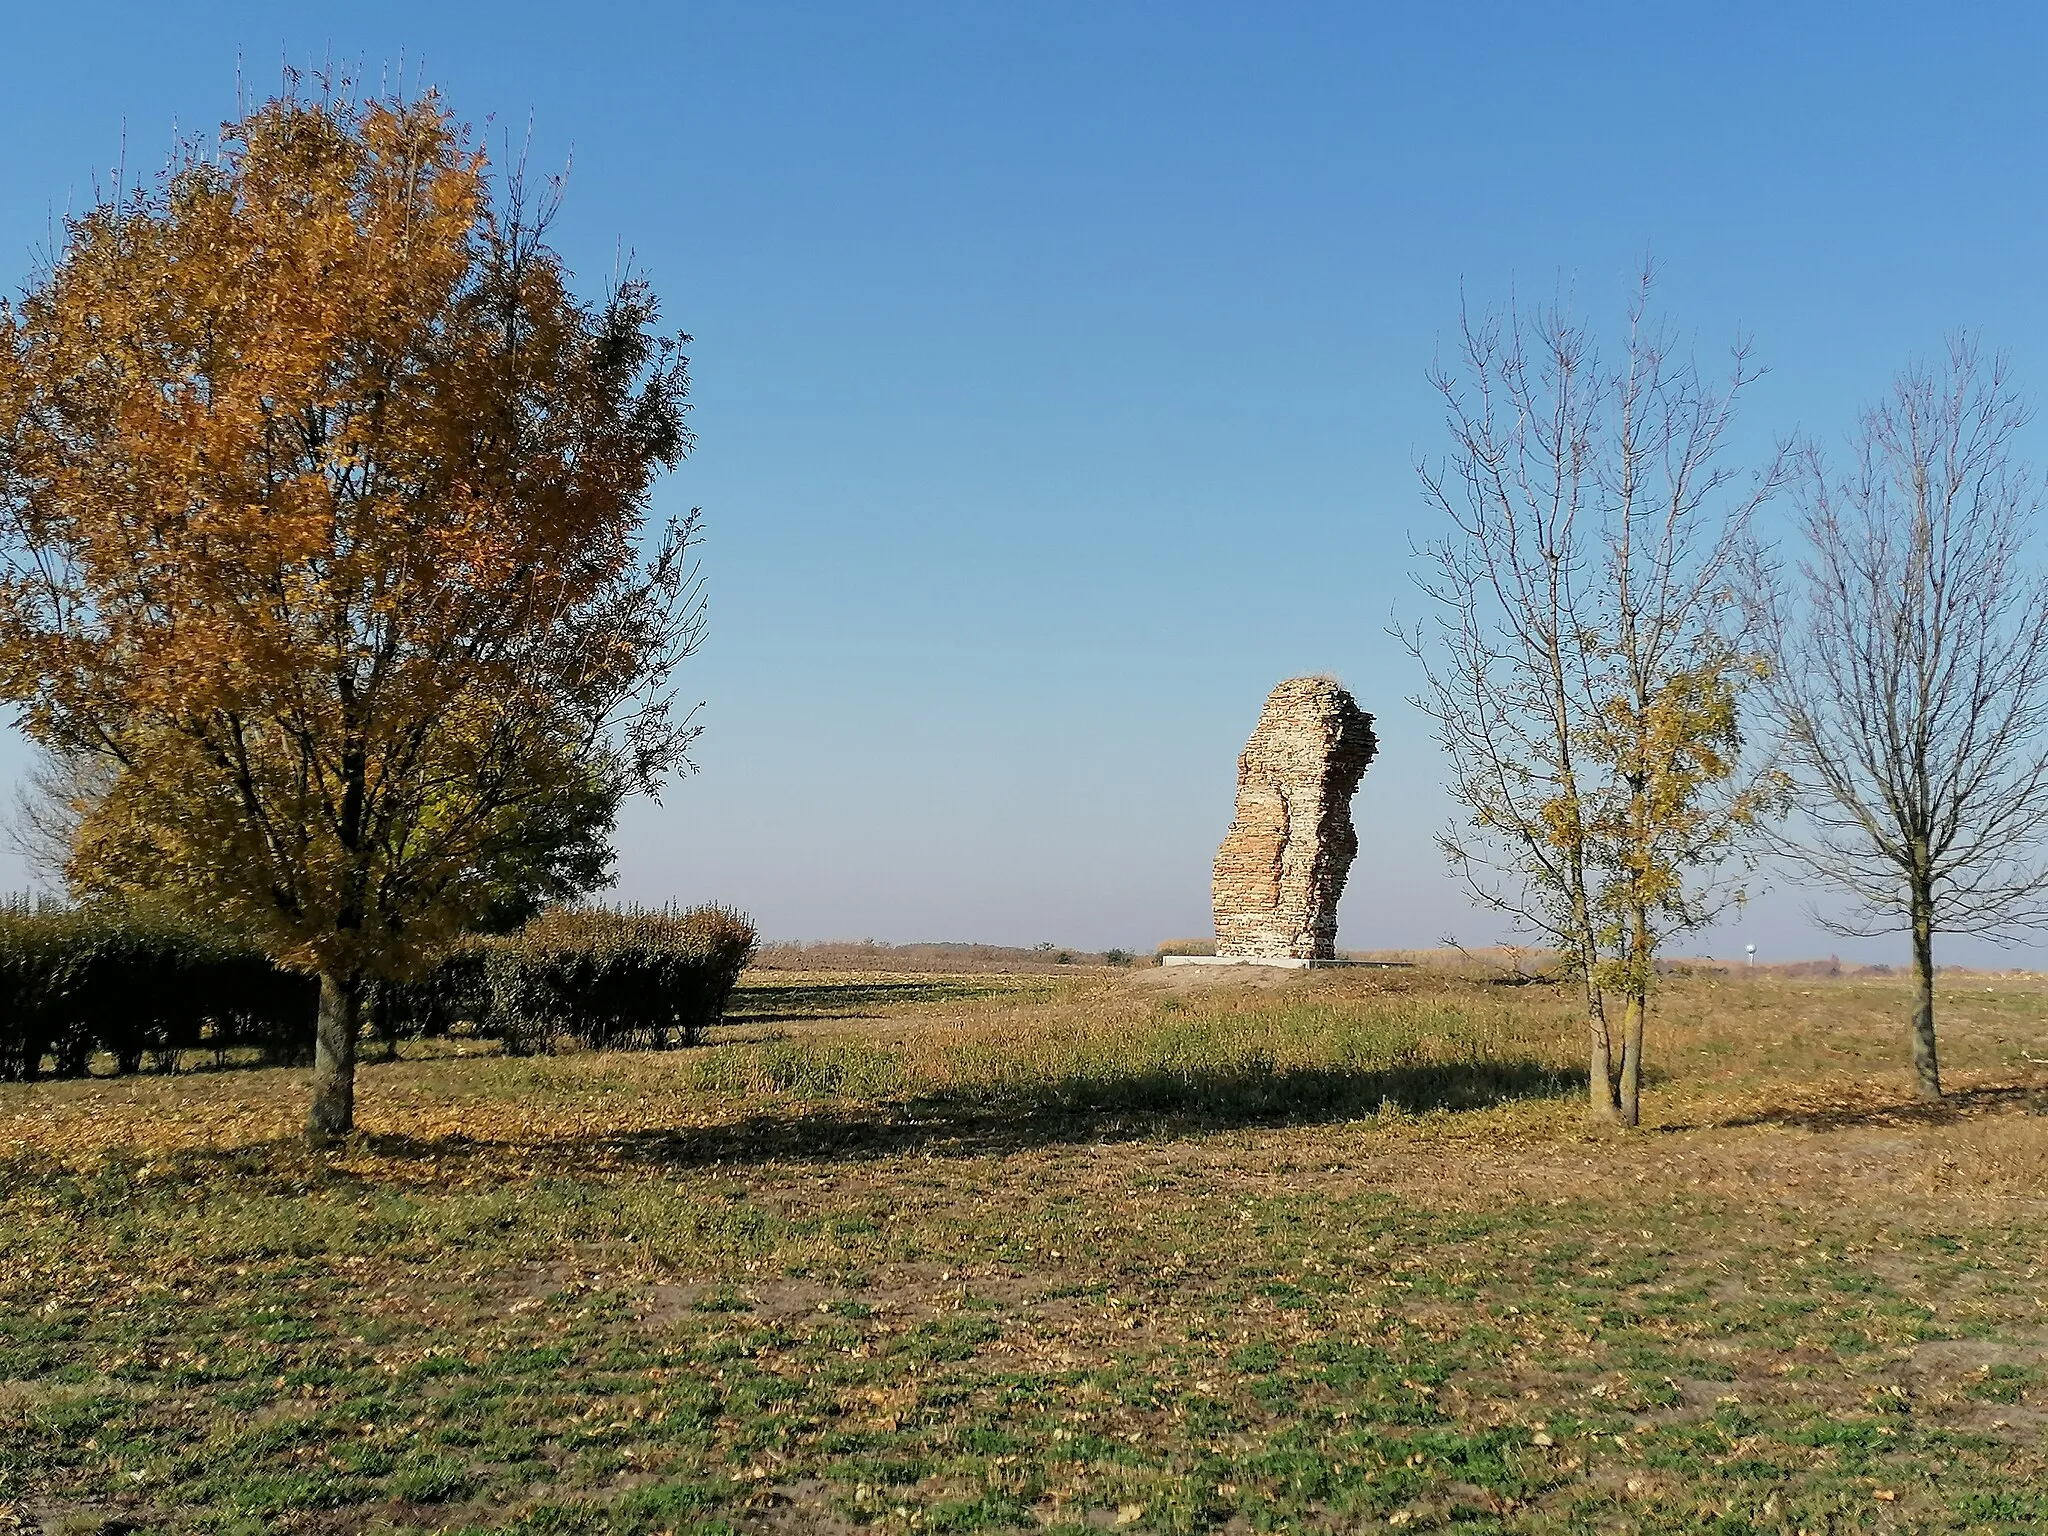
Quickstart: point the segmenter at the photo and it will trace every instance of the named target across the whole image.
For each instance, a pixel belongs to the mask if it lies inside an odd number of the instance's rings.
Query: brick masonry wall
[[[1306,677],[1287,680],[1273,689],[1240,759],[1234,820],[1216,858],[1212,892],[1219,956],[1252,959],[1334,959],[1338,903],[1358,847],[1349,804],[1378,747],[1371,719],[1333,678]]]

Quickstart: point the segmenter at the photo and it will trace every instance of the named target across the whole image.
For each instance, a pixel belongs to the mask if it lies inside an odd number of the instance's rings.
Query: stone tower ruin
[[[1334,958],[1338,903],[1358,847],[1349,804],[1377,747],[1371,719],[1333,678],[1303,677],[1284,681],[1273,689],[1240,759],[1234,819],[1214,864],[1213,897],[1218,959],[1303,963]]]

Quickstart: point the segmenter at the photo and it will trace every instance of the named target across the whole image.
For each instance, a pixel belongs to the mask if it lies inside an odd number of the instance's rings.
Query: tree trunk
[[[1589,1084],[1589,1101],[1592,1114],[1600,1120],[1610,1122],[1616,1119],[1620,1107],[1614,1080],[1611,1037],[1603,1005],[1596,995],[1588,1000],[1588,1019],[1590,1039]]]
[[[1642,995],[1631,994],[1628,998],[1624,1026],[1624,1048],[1620,1086],[1620,1123],[1627,1128],[1638,1127],[1646,1001]]]
[[[352,1131],[356,1048],[360,1022],[362,985],[360,976],[323,971],[320,975],[312,1101],[307,1126],[307,1138],[317,1145],[344,1137]]]
[[[1916,896],[1912,919],[1916,997],[1911,1029],[1911,1042],[1919,1098],[1937,1101],[1942,1097],[1936,1039],[1934,1000],[1933,924],[1931,906]]]
[[[381,1060],[394,1063],[399,1057],[395,1018],[396,1003],[392,983],[388,978],[375,983],[371,993],[372,1001],[370,1007],[371,1027],[381,1046]]]

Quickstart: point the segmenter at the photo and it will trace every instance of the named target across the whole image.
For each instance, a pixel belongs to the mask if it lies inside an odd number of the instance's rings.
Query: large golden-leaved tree
[[[662,336],[654,296],[637,280],[585,301],[543,236],[554,201],[493,180],[486,158],[438,100],[275,100],[225,128],[217,150],[182,152],[154,188],[108,199],[68,224],[52,263],[0,317],[0,685],[32,739],[84,772],[67,874],[81,891],[147,891],[262,936],[281,960],[320,977],[311,1135],[326,1139],[353,1129],[356,1026],[367,981],[404,973],[514,888],[568,891],[602,877],[590,843],[625,793],[651,791],[683,758],[692,727],[674,702],[673,671],[702,635],[692,517],[647,530],[651,483],[686,452],[684,336]]]

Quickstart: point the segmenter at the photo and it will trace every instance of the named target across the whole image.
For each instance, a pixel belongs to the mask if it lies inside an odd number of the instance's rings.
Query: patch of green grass
[[[1999,1363],[1984,1367],[1976,1380],[1969,1381],[1965,1388],[1967,1395],[1975,1400],[2012,1405],[2025,1400],[2039,1389],[2044,1379],[2044,1372],[2039,1366]]]

